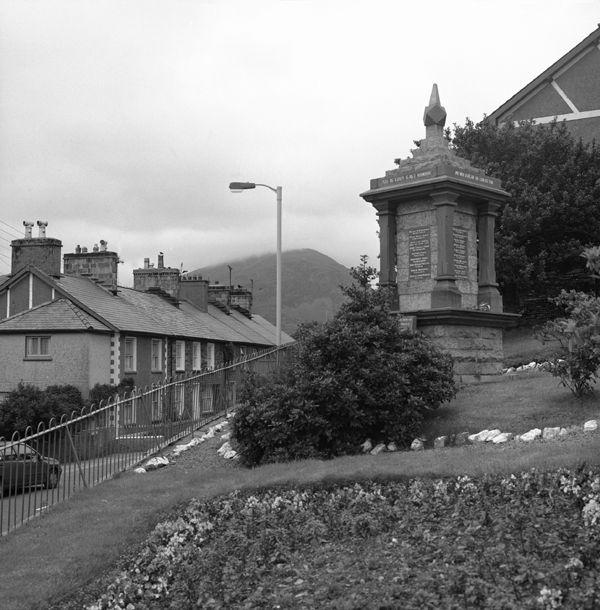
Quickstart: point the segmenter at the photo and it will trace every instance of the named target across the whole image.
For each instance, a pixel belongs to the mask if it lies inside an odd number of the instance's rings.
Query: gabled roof
[[[15,332],[26,331],[30,332],[71,331],[109,331],[109,328],[89,315],[71,302],[63,298],[42,304],[38,306],[20,313],[5,320],[0,325],[0,331],[5,332]]]
[[[211,305],[207,313],[184,301],[179,308],[158,294],[137,291],[131,288],[119,287],[116,295],[91,279],[75,276],[61,276],[55,279],[34,267],[28,267],[11,278],[7,285],[19,280],[23,274],[32,273],[54,288],[58,299],[0,321],[0,332],[16,332],[22,330],[35,330],[72,331],[76,330],[113,331],[142,334],[170,336],[267,346],[276,344],[274,328],[271,335],[254,322],[237,312],[228,314]]]
[[[583,55],[597,47],[600,40],[600,25],[599,27],[537,77],[519,91],[498,108],[488,115],[487,120],[491,120],[496,122],[500,121],[505,114],[512,110],[517,108],[523,103],[527,101],[531,95],[535,94],[537,90],[546,85],[567,69]],[[557,112],[553,114],[558,115],[562,113]]]

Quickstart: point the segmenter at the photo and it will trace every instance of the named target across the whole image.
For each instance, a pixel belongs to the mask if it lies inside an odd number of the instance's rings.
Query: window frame
[[[125,336],[123,340],[123,373],[137,373],[137,337]],[[132,346],[131,354],[129,354],[127,348],[128,344]],[[129,366],[128,359],[131,359],[131,366]]]
[[[25,351],[24,360],[51,360],[52,358],[50,353],[51,335],[25,335]],[[34,344],[36,346],[35,351],[31,348]],[[42,350],[44,345],[46,349],[45,353]]]
[[[155,373],[159,373],[163,371],[163,358],[162,354],[163,348],[162,349],[163,343],[161,339],[152,338],[151,341],[151,351],[150,355],[151,365],[151,372]]]
[[[197,341],[192,343],[192,370],[197,371],[201,371],[202,365],[201,342]]]
[[[207,342],[207,366],[208,370],[215,370],[215,352],[216,354],[215,344],[211,342]]]
[[[175,340],[175,370],[179,372],[185,372],[185,340]]]

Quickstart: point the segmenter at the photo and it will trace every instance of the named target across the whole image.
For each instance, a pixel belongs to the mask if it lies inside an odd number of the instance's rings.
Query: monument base
[[[454,371],[457,382],[468,383],[490,381],[496,379],[504,367],[503,330],[516,324],[520,317],[518,314],[499,313],[475,310],[467,310],[447,308],[402,313],[402,315],[415,316],[417,329],[430,337],[439,348],[451,354],[454,360]]]

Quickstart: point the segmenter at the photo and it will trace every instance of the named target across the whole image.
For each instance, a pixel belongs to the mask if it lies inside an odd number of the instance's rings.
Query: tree
[[[541,296],[555,296],[561,288],[587,290],[591,285],[580,255],[581,251],[595,242],[600,230],[600,150],[595,144],[585,145],[572,137],[563,124],[534,125],[526,121],[515,127],[511,122],[499,127],[485,120],[477,124],[467,119],[465,126],[454,126],[453,149],[461,156],[468,159],[472,164],[501,179],[504,187],[511,195],[511,199],[500,212],[497,220],[496,251],[498,279],[508,309],[518,310],[524,297],[532,293]]]
[[[343,290],[346,300],[332,320],[322,324],[314,323],[301,326],[297,333],[297,353],[291,367],[282,374],[266,380],[253,377],[244,390],[245,403],[234,416],[232,435],[244,462],[250,465],[300,457],[328,457],[356,452],[365,438],[408,445],[419,432],[425,412],[436,408],[455,394],[452,357],[441,352],[423,335],[403,332],[388,310],[388,295],[382,290],[371,287],[377,271],[368,266],[366,257],[362,257],[360,266],[352,270],[354,283]]]

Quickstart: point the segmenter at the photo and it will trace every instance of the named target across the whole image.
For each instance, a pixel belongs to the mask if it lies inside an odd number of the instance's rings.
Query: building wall
[[[89,341],[88,346],[89,361],[88,372],[88,385],[90,389],[96,384],[109,384],[111,379],[110,353],[111,347],[110,335],[93,335],[91,334],[87,336]]]
[[[90,387],[97,383],[109,383],[109,365],[110,339],[108,335],[93,335],[89,333],[31,333],[27,335],[50,336],[50,358],[42,360],[25,360],[25,334],[4,334],[0,343],[0,359],[4,365],[0,369],[0,396],[16,388],[19,382],[31,384],[43,389],[50,385],[75,385],[86,399],[89,395]]]
[[[159,383],[167,377],[167,372],[168,360],[165,356],[165,343],[166,339],[162,337],[139,336],[129,335],[124,333],[120,335],[119,357],[120,359],[119,371],[120,370],[119,380],[126,378],[133,378],[135,387],[148,387],[155,383]],[[136,344],[136,368],[135,372],[127,371],[125,367],[125,340],[128,338],[135,338]],[[159,372],[152,372],[151,351],[152,339],[159,339],[162,341],[161,358],[161,364],[162,370]]]
[[[0,320],[17,314],[29,309],[30,303],[32,307],[51,301],[53,297],[53,291],[51,286],[41,280],[33,274],[28,274],[15,284],[8,290],[0,294]],[[7,309],[7,301],[8,303],[8,312]]]
[[[24,276],[19,282],[11,286],[9,294],[9,312],[11,316],[21,312],[26,311],[29,307],[29,276]],[[7,314],[4,311],[3,317]]]
[[[482,381],[496,378],[501,373],[503,366],[503,332],[501,328],[494,328],[479,326],[469,326],[440,324],[418,327],[424,334],[430,337],[437,347],[449,353],[454,358],[454,373],[459,381],[464,382]]]

